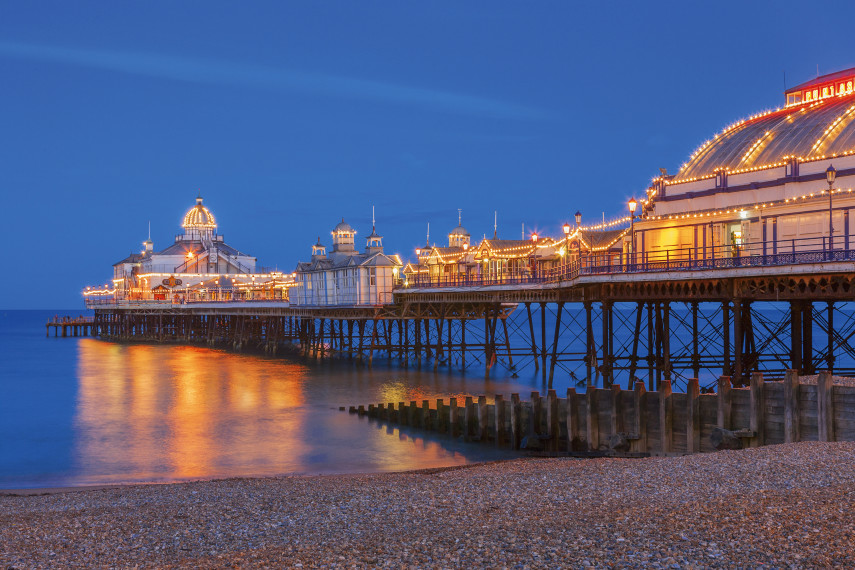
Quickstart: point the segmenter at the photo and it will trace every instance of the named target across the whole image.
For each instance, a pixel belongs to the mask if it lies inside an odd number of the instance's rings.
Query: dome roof
[[[718,170],[743,171],[784,162],[790,157],[798,157],[803,160],[850,153],[855,150],[855,93],[851,92],[847,94],[790,106],[758,115],[732,125],[700,147],[680,169],[675,181],[711,176]]]
[[[470,236],[470,235],[462,225],[459,225],[451,231],[449,235],[453,235]]]
[[[182,227],[186,229],[212,228],[216,228],[216,224],[215,219],[211,212],[202,204],[202,197],[197,197],[195,205],[186,214],[182,223]]]
[[[345,233],[343,232],[352,233],[356,233],[351,226],[345,222],[342,217],[342,221],[336,225],[333,231],[335,233]]]

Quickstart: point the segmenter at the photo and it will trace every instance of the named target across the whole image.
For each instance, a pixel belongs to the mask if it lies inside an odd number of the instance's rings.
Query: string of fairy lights
[[[760,210],[776,206],[799,203],[800,202],[823,199],[828,196],[828,190],[823,190],[780,200],[775,200],[732,207],[725,209],[708,209],[680,214],[675,214],[656,216],[648,216],[646,220],[672,220],[692,218],[708,217],[737,214],[754,210]],[[833,189],[832,195],[847,195],[852,194],[853,188]]]

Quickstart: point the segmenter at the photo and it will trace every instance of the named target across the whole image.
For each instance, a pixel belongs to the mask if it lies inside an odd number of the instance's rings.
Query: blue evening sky
[[[411,258],[431,225],[431,242],[444,243],[462,207],[464,224],[476,240],[492,234],[493,212],[498,211],[499,237],[519,238],[522,225],[554,236],[578,208],[587,222],[624,215],[627,198],[641,195],[661,166],[673,173],[699,144],[736,119],[783,103],[784,77],[789,87],[823,73],[855,66],[855,36],[848,31],[855,9],[851,2],[456,2],[419,2],[23,2],[0,2],[0,227],[7,277],[0,281],[3,308],[79,308],[83,286],[107,282],[112,263],[141,248],[149,220],[156,250],[171,244],[184,213],[201,191],[228,243],[258,258],[260,263],[289,271],[308,255],[317,236],[329,244],[330,230],[343,217],[358,230],[358,244],[370,233],[371,206],[376,205],[378,232],[385,236],[386,251]]]

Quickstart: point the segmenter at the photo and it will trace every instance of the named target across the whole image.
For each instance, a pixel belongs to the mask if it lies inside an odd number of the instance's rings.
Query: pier
[[[65,337],[70,336],[97,336],[95,321],[95,317],[86,317],[82,316],[76,317],[56,317],[46,323],[46,336],[49,337],[52,328],[55,336]]]
[[[556,374],[564,374],[585,386],[622,384],[630,388],[640,379],[653,391],[665,380],[684,388],[690,378],[701,378],[702,386],[712,386],[721,374],[732,378],[734,386],[747,386],[751,373],[762,372],[770,378],[782,378],[790,368],[811,375],[821,368],[848,375],[855,373],[855,355],[849,341],[855,333],[853,306],[855,252],[836,252],[830,260],[820,251],[797,256],[751,257],[725,266],[705,267],[706,261],[584,266],[575,266],[548,276],[469,283],[424,280],[395,286],[392,303],[373,306],[293,307],[286,301],[230,302],[184,302],[98,300],[88,304],[95,312],[93,327],[101,337],[126,341],[189,342],[237,349],[254,349],[274,354],[289,348],[311,358],[351,358],[369,367],[377,357],[395,361],[404,366],[482,367],[487,375],[496,365],[510,372],[533,366],[550,386]]]
[[[703,388],[714,388],[720,375],[730,378],[734,387],[746,387],[755,373],[782,380],[789,369],[808,376],[820,370],[855,376],[855,251],[851,219],[855,213],[855,87],[855,68],[817,78],[785,92],[785,105],[733,123],[698,148],[675,174],[662,169],[642,195],[628,200],[626,215],[585,225],[581,211],[560,225],[563,235],[500,236],[495,214],[492,237],[473,244],[460,209],[446,245],[431,243],[429,235],[411,263],[386,252],[373,215],[364,250],[356,248],[357,230],[343,219],[331,228],[332,246],[312,240],[311,257],[288,274],[256,267],[256,259],[227,245],[202,197],[188,210],[176,241],[158,252],[147,239],[144,251],[114,263],[112,284],[86,289],[86,306],[96,311],[94,329],[99,336],[125,341],[188,342],[277,353],[290,348],[312,358],[349,358],[369,367],[379,357],[407,366],[481,368],[488,377],[498,369],[511,375],[532,367],[549,390],[557,376],[580,388],[621,385],[631,390],[641,380],[651,393],[666,383],[682,390],[695,378]]]

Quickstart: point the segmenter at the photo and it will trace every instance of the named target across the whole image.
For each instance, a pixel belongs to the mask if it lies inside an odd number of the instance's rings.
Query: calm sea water
[[[44,324],[52,315],[69,311],[0,311],[0,488],[65,486],[294,473],[376,472],[446,466],[507,457],[512,453],[414,430],[392,428],[339,411],[338,406],[443,398],[472,394],[523,393],[544,388],[532,370],[530,379],[484,379],[478,368],[468,376],[458,373],[408,370],[379,366],[367,371],[347,362],[319,364],[281,358],[274,359],[196,347],[118,344],[89,338],[46,338]]]

